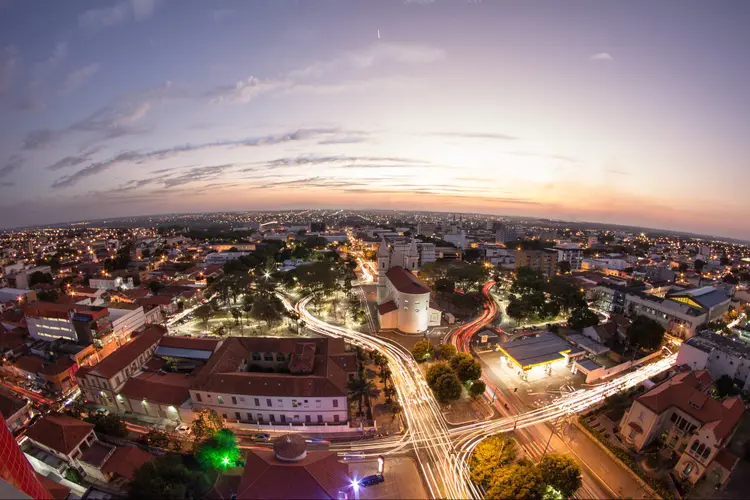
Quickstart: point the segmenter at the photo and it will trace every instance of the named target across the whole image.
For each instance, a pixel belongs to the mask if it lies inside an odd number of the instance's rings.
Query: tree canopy
[[[412,353],[415,359],[419,362],[421,362],[427,359],[433,355],[434,349],[430,341],[428,340],[420,340],[415,343],[412,349]]]
[[[665,331],[664,327],[654,320],[645,316],[637,315],[627,330],[628,341],[632,344],[638,344],[641,348],[652,350],[658,348],[661,344]]]
[[[446,362],[441,361],[433,364],[427,370],[425,377],[425,379],[428,385],[429,386],[434,389],[434,385],[439,377],[445,374],[454,374],[453,370],[450,365]]]
[[[577,490],[581,487],[582,483],[581,469],[575,460],[565,455],[559,454],[551,454],[546,456],[536,465],[548,486],[553,488],[559,492],[566,498],[572,497]]]
[[[490,486],[493,478],[499,470],[501,468],[506,466],[514,461],[517,455],[517,449],[515,441],[511,437],[504,435],[495,435],[484,439],[476,446],[469,459],[469,465],[471,472],[471,479],[476,483],[486,488]]]
[[[570,328],[580,331],[589,326],[596,326],[599,322],[599,318],[597,314],[589,309],[588,306],[584,305],[573,310],[570,317],[568,319],[568,324]]]
[[[445,360],[449,360],[456,355],[457,351],[456,347],[452,344],[446,343],[440,345],[438,349],[438,355],[440,359]]]
[[[134,479],[129,485],[128,498],[134,500],[154,499],[169,500],[195,500],[202,499],[211,488],[212,482],[210,475],[202,471],[193,471],[186,468],[179,455],[168,455],[163,457],[156,458],[146,463],[135,471]]]
[[[543,497],[546,490],[546,484],[539,469],[530,464],[512,464],[507,467],[502,468],[498,470],[493,479],[485,497],[488,500],[512,499],[517,500],[538,500]]]
[[[433,385],[433,389],[438,400],[445,402],[453,401],[461,397],[462,387],[458,378],[453,372],[443,374],[436,379]]]
[[[195,438],[196,442],[199,441],[205,437],[210,437],[220,430],[224,428],[223,421],[215,411],[207,408],[204,408],[198,412],[191,425],[192,434]]]
[[[458,378],[463,382],[466,382],[470,380],[476,380],[480,378],[482,373],[481,366],[469,353],[458,353],[450,360],[450,364]]]
[[[221,429],[212,436],[199,445],[196,455],[196,458],[200,464],[206,468],[217,470],[223,470],[230,467],[235,467],[239,462],[241,457],[239,448],[234,433],[227,429]]]

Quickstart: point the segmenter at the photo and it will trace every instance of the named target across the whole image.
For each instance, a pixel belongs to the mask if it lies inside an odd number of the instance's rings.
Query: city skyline
[[[592,5],[586,1],[539,4],[451,1],[214,3],[129,0],[52,4],[41,12],[19,1],[0,2],[0,227],[10,227],[155,213],[340,207],[473,212],[645,226],[750,239],[750,225],[735,215],[750,209],[742,188],[750,179],[743,140],[750,130],[750,114],[743,96],[750,65],[743,53],[750,39],[743,27],[750,11],[746,3],[675,2]]]

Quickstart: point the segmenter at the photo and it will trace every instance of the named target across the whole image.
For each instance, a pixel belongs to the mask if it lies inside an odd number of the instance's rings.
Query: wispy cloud
[[[481,132],[476,133],[468,132],[437,132],[430,135],[453,137],[476,139],[486,139],[505,140],[510,141],[519,139],[518,137],[502,133],[495,133],[489,132],[485,133]]]
[[[127,151],[105,160],[93,163],[75,173],[61,177],[52,184],[53,189],[73,186],[85,178],[98,174],[115,166],[128,163],[141,164],[150,160],[161,160],[183,153],[230,147],[258,147],[311,139],[329,134],[338,132],[338,129],[300,129],[295,132],[237,140],[220,141],[193,145],[188,144],[164,149],[145,152]]]
[[[92,63],[73,71],[67,75],[59,91],[62,94],[67,94],[82,86],[98,72],[100,66],[96,63]]]
[[[24,162],[23,158],[17,155],[12,156],[0,170],[0,178],[6,177],[15,171],[21,168]]]
[[[47,170],[54,171],[76,166],[88,162],[92,161],[92,155],[99,151],[101,148],[97,147],[80,153],[81,154],[68,156],[61,159],[55,163],[46,167]]]
[[[613,58],[609,53],[605,52],[599,52],[601,53],[596,53],[591,55],[588,59],[595,61],[613,61]]]
[[[79,26],[86,29],[95,30],[106,28],[122,24],[133,19],[137,21],[141,21],[150,18],[154,11],[157,5],[157,0],[126,0],[107,7],[97,8],[88,10],[79,15],[78,20]]]
[[[11,87],[13,79],[16,73],[19,58],[17,50],[14,46],[10,45],[2,48],[0,48],[0,96],[7,92]]]

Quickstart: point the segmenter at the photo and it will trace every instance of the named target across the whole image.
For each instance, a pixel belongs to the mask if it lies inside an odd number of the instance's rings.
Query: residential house
[[[20,398],[8,391],[0,390],[0,412],[4,418],[7,426],[13,432],[20,430],[27,424],[34,414],[29,400]]]

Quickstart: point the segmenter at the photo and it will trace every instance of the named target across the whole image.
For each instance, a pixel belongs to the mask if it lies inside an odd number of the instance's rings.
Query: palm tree
[[[385,367],[381,367],[380,376],[381,381],[383,384],[385,389],[386,388],[388,387],[388,380],[391,375],[391,372],[387,365]]]
[[[400,403],[394,401],[391,405],[391,413],[393,418],[395,419],[402,413],[403,409]]]
[[[387,404],[391,404],[394,400],[392,399],[396,392],[395,388],[391,387],[385,387],[384,389],[385,401]]]
[[[364,398],[370,394],[374,389],[372,382],[362,377],[358,377],[350,380],[348,383],[349,395],[354,398],[358,398],[358,414],[362,416],[362,410]]]

